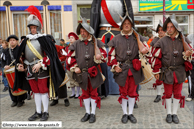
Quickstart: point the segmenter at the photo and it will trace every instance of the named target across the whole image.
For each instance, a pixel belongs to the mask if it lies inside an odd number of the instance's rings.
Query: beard
[[[87,40],[88,38],[88,37],[84,35],[82,36],[81,34],[81,39],[83,40]]]

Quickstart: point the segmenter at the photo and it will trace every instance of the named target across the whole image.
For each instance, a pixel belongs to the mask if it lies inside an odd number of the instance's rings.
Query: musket
[[[140,51],[141,52],[144,47],[145,47],[141,41],[140,42],[140,38],[139,34],[135,31],[136,30],[132,28],[135,35],[137,39],[138,47]],[[137,36],[138,34],[138,38]]]
[[[188,49],[189,50],[191,51],[191,49],[188,44],[187,42],[186,44],[185,38],[182,32],[178,32],[180,33],[180,37],[181,37],[184,49],[185,53]]]
[[[100,49],[98,48],[97,44],[97,40],[94,35],[92,35],[92,39],[94,43],[94,44],[95,58],[98,54],[101,55]]]
[[[151,30],[156,32],[156,30],[148,26],[146,27],[150,29],[151,29]]]

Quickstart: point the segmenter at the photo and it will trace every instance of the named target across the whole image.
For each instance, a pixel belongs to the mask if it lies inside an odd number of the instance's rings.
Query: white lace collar
[[[25,37],[27,38],[31,39],[29,40],[40,38],[38,37],[46,36],[46,34],[42,34],[38,33],[39,34],[33,34],[35,35],[29,34]]]

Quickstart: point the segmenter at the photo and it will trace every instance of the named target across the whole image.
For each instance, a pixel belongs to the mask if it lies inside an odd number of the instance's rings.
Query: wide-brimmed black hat
[[[164,23],[163,27],[163,31],[166,31],[167,29],[167,25],[169,22],[173,22],[172,23],[177,30],[177,31],[181,32],[182,31],[178,24],[178,22],[176,20],[175,14],[173,14],[173,15],[168,17]]]
[[[8,43],[11,37],[12,38],[13,38],[17,40],[18,42],[18,37],[15,35],[10,35],[6,40]]]
[[[80,15],[80,17],[82,21],[82,23],[79,23],[79,24],[76,31],[77,35],[80,35],[80,29],[83,28],[89,33],[92,35],[94,34],[94,29],[90,26],[89,25],[87,22],[86,18],[82,18]]]

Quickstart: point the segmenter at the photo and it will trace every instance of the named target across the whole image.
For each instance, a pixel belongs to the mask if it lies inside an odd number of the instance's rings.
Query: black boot
[[[58,100],[53,100],[51,104],[50,105],[50,106],[54,106],[54,105],[58,104]]]
[[[37,119],[42,117],[42,113],[38,113],[36,111],[35,114],[34,114],[30,117],[27,119],[30,121],[35,121]]]
[[[132,114],[128,116],[128,119],[133,123],[137,123],[137,119],[132,115],[134,114]]]
[[[75,93],[74,95],[68,97],[70,98],[74,98],[75,97]]]
[[[172,123],[172,115],[171,114],[167,114],[166,121],[168,123]]]
[[[27,94],[27,100],[31,100],[31,95],[29,94]]]
[[[3,91],[1,92],[6,92],[8,89],[8,87],[4,87]]]
[[[70,104],[68,99],[66,99],[68,98],[64,99],[65,106],[68,107]]]
[[[160,101],[161,99],[161,95],[157,95],[154,101],[156,103]]]
[[[91,114],[89,119],[89,123],[94,123],[96,120],[96,118],[94,114]]]
[[[17,104],[17,108],[18,107],[24,106],[22,105],[26,102],[23,101],[22,102],[18,102]]]
[[[90,118],[90,114],[86,113],[82,119],[81,118],[81,122],[85,122],[89,120]]]
[[[42,114],[42,116],[40,120],[41,121],[47,121],[49,116],[49,113],[45,112]]]
[[[17,104],[18,103],[13,101],[11,105],[11,107],[15,107]]]
[[[128,115],[126,114],[125,113],[122,117],[121,122],[125,124],[126,123],[128,122]]]
[[[179,122],[178,116],[174,114],[172,116],[172,121],[176,124],[180,123]]]
[[[135,101],[134,108],[138,108],[138,106],[136,102]]]
[[[75,95],[74,99],[78,99],[79,96],[80,98],[80,95],[79,95],[76,97]]]

